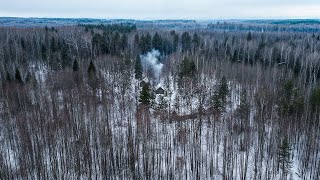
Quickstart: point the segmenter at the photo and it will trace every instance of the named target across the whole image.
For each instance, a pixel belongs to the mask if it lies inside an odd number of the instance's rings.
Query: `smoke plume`
[[[155,78],[158,80],[160,76],[162,71],[163,65],[160,61],[159,63],[160,52],[158,50],[154,50],[154,48],[152,51],[147,53],[146,55],[142,55],[140,56],[142,64],[144,69],[147,70],[151,69],[153,73]]]

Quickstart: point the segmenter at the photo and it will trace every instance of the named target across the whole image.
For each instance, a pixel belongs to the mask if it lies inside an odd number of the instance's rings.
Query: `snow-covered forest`
[[[138,28],[133,24],[81,25],[50,27],[0,27],[0,179],[219,179],[224,180],[239,179],[243,180],[278,179],[320,179],[320,34],[309,32],[281,32],[233,31],[213,30],[209,28],[177,30]]]

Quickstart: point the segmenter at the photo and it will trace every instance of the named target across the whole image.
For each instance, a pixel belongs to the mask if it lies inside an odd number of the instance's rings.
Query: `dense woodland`
[[[133,24],[91,25],[79,24],[78,26],[17,28],[4,26],[0,30],[0,179],[225,179],[320,179],[320,34],[315,32],[233,31],[214,30],[214,28],[191,30],[139,29]],[[150,56],[158,61],[153,65],[161,65],[157,71],[145,65],[145,59]],[[154,57],[151,52],[157,52]]]

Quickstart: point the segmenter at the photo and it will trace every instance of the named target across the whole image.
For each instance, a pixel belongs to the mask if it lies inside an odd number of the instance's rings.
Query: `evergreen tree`
[[[190,50],[191,48],[191,38],[188,32],[184,32],[181,37],[182,51],[183,51],[185,52]]]
[[[201,42],[200,37],[197,33],[194,33],[192,41],[193,47],[194,51],[195,50],[200,47],[200,40]]]
[[[51,50],[52,52],[56,52],[57,50],[56,46],[55,39],[53,36],[51,39]]]
[[[61,51],[61,63],[62,69],[67,68],[65,67],[70,67],[72,62],[71,61],[70,63],[71,59],[69,55],[69,51],[68,53],[69,49],[68,46],[65,44],[64,44]]]
[[[170,33],[171,36],[174,36],[176,34],[175,30],[172,30]]]
[[[42,60],[46,60],[47,58],[47,49],[45,45],[43,44],[42,43],[41,50]]]
[[[121,43],[120,47],[121,45],[121,50],[124,51],[128,44],[128,39],[127,35],[123,34],[121,38]]]
[[[31,81],[32,77],[30,72],[28,72],[26,78],[25,77],[25,82],[28,83]]]
[[[283,85],[283,87],[282,92],[283,96],[280,101],[281,101],[280,105],[281,113],[285,114],[285,115],[289,113],[290,109],[290,104],[292,97],[294,85],[292,80],[285,82]]]
[[[152,39],[150,34],[148,32],[145,39],[146,49],[147,51],[145,52],[150,52],[152,49]]]
[[[16,68],[15,74],[15,78],[16,82],[22,84],[23,83],[22,79],[21,74],[18,68]]]
[[[225,106],[227,102],[227,97],[229,93],[229,91],[227,81],[225,77],[223,76],[220,82],[220,84],[216,91],[214,93],[211,100],[212,107],[216,110],[220,111],[219,112],[223,111]]]
[[[88,76],[88,83],[91,88],[95,90],[97,87],[98,83],[98,79],[96,75],[96,69],[92,61],[91,61],[89,65],[87,70]]]
[[[27,83],[31,82],[32,77],[30,72],[29,71],[25,79],[26,84]]]
[[[12,80],[11,76],[9,72],[7,72],[6,76],[6,80],[9,84],[10,82],[11,84]]]
[[[223,108],[222,103],[218,92],[217,91],[215,92],[214,93],[212,97],[212,105],[213,109],[214,109],[220,112],[221,110],[222,112],[222,106]]]
[[[151,51],[152,49],[152,41],[151,37],[149,33],[148,33],[144,36],[145,35],[141,36],[139,44],[139,48],[140,48],[142,54],[144,54]]]
[[[24,38],[20,37],[22,38],[20,40],[22,49],[25,50],[26,48],[26,46]]]
[[[153,48],[160,51],[161,53],[163,52],[162,43],[163,43],[162,40],[161,36],[157,33],[155,33],[154,37],[153,35],[152,44]]]
[[[180,70],[179,74],[180,78],[188,77],[190,78],[195,76],[197,69],[195,64],[194,61],[189,60],[188,58],[184,58],[184,59],[181,64],[180,66]]]
[[[247,36],[247,41],[251,41],[252,39],[252,35],[250,31]]]
[[[88,67],[87,72],[89,76],[94,75],[95,77],[96,69],[92,61],[90,61],[90,63]]]
[[[172,31],[171,33],[172,37],[172,41],[173,51],[177,51],[178,50],[179,42],[179,35],[174,32],[176,31]]]
[[[312,91],[310,98],[310,102],[311,106],[314,111],[320,107],[320,87],[316,88]]]
[[[238,51],[236,50],[234,50],[231,60],[233,64],[234,63],[238,61]]]
[[[73,69],[74,75],[73,73],[74,81],[76,84],[80,84],[81,80],[82,80],[81,75],[79,72],[79,65],[77,60],[75,58],[73,65]]]
[[[219,92],[219,96],[221,100],[223,107],[226,104],[227,100],[227,95],[229,94],[229,90],[226,78],[224,77],[226,76],[223,76],[220,82]]]
[[[240,120],[245,121],[249,120],[250,112],[250,105],[247,98],[247,92],[244,88],[241,92],[240,97],[240,104],[237,110],[237,114],[238,114]]]
[[[75,58],[73,65],[73,71],[76,72],[79,70],[79,65],[77,60]]]
[[[134,44],[136,48],[139,48],[140,38],[138,32],[136,35],[135,33],[134,40]]]
[[[91,39],[92,43],[92,46],[98,49],[99,51],[101,49],[103,42],[103,37],[98,33],[94,34],[92,37],[92,41]]]
[[[290,171],[292,162],[291,159],[291,150],[290,145],[287,138],[284,138],[281,143],[279,147],[278,154],[279,164],[281,169],[285,176],[289,171]]]
[[[141,61],[139,56],[137,56],[135,63],[135,78],[141,80],[142,78],[142,68]]]
[[[147,83],[146,82],[143,86],[142,90],[140,94],[139,102],[140,102],[145,105],[150,105],[151,101],[151,97],[152,98],[150,93],[149,84]]]
[[[304,106],[304,100],[303,98],[297,89],[297,87],[296,89],[292,80],[291,80],[284,82],[284,83],[280,93],[281,94],[279,107],[280,113],[279,111],[280,115],[288,116],[286,115],[302,115],[302,113]]]
[[[119,33],[120,32],[116,32],[112,37],[111,46],[111,51],[110,53],[114,55],[118,55],[119,53],[120,48],[121,44],[121,37]],[[104,42],[103,39],[101,40],[102,44]],[[102,46],[101,48],[101,50],[103,46],[104,45],[99,45]]]

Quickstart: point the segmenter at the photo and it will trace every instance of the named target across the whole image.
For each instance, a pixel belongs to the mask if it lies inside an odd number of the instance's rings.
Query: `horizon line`
[[[122,17],[113,17],[115,18],[102,17],[58,17],[34,16],[26,17],[28,16],[0,16],[0,18],[4,18],[29,19],[85,19],[106,20],[123,20],[144,21],[158,21],[162,20],[167,21],[181,20],[198,21],[207,21],[214,20],[212,21],[223,20],[319,20],[320,22],[320,17],[243,17],[223,18],[193,18],[195,19],[187,18],[132,18],[126,17],[128,18]]]

